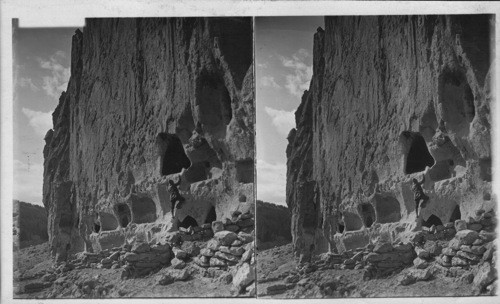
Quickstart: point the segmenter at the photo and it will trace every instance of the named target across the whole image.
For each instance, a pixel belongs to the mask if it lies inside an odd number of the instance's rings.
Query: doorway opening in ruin
[[[355,231],[361,229],[363,225],[363,223],[360,217],[357,213],[347,211],[343,211],[343,220],[345,228],[345,231]]]
[[[450,217],[449,223],[450,222],[454,222],[461,219],[461,214],[460,210],[459,205],[456,205],[456,206],[453,211]]]
[[[101,225],[101,229],[104,231],[107,231],[114,230],[118,227],[118,223],[114,215],[110,213],[104,212],[100,212],[99,215]]]
[[[119,220],[119,223],[122,228],[126,228],[131,221],[131,214],[130,209],[128,205],[123,203],[122,203],[115,205],[114,209],[117,216]]]
[[[209,211],[207,215],[204,223],[213,223],[211,222],[216,221],[216,211],[214,206],[212,206]]]
[[[193,183],[205,180],[209,178],[209,174],[211,166],[209,161],[203,161],[201,162],[193,163],[185,173],[186,179],[188,182]]]
[[[240,160],[235,162],[236,170],[236,180],[241,183],[253,183],[254,181],[254,163],[253,159],[247,159],[243,160]]]
[[[370,228],[374,222],[376,218],[375,214],[375,210],[371,204],[366,203],[364,204],[359,205],[359,210],[362,217],[363,223],[365,227]]]
[[[186,169],[191,166],[191,162],[187,156],[181,141],[177,135],[173,134],[163,133],[159,133],[157,137],[157,141],[158,152],[161,158],[160,161],[161,175],[167,175],[171,174],[180,173],[184,167]]]
[[[99,233],[101,229],[101,227],[98,223],[94,223],[94,232]]]
[[[140,197],[132,194],[131,199],[131,204],[133,217],[133,221],[138,224],[145,223],[150,223],[156,221],[156,206],[154,202],[151,198],[147,197]]]
[[[387,223],[396,222],[401,219],[400,204],[396,198],[389,195],[375,194],[374,199],[374,204],[376,212],[377,218],[377,222],[382,224],[383,223]]]
[[[421,225],[429,228],[434,225],[434,226],[443,225],[442,221],[438,217],[433,214],[426,220],[423,220]]]
[[[404,174],[410,174],[424,171],[426,167],[432,167],[435,163],[434,159],[430,153],[428,149],[427,145],[423,137],[417,132],[413,132],[405,131],[401,134],[400,141],[403,145],[403,150],[405,153],[405,158]]]
[[[439,91],[440,105],[442,109],[443,119],[445,123],[446,129],[457,132],[465,128],[473,119],[475,115],[474,96],[466,78],[465,71],[445,69],[439,78]]]
[[[192,227],[197,227],[198,225],[197,221],[192,217],[190,216],[186,216],[183,221],[179,224],[179,227],[187,228]]]

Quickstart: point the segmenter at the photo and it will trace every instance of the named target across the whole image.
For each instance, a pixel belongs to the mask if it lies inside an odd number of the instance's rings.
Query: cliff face
[[[292,232],[296,253],[341,251],[366,245],[372,239],[381,237],[398,240],[416,224],[415,204],[411,187],[413,178],[420,180],[425,175],[424,191],[431,199],[422,211],[423,225],[429,225],[449,222],[459,218],[466,219],[479,209],[491,209],[495,204],[491,197],[491,127],[490,104],[493,97],[490,78],[494,73],[490,51],[494,44],[494,17],[483,15],[464,16],[395,16],[373,17],[325,17],[325,31],[319,29],[314,38],[314,55],[313,78],[295,115],[297,128],[290,132],[288,149],[287,203],[292,212]]]
[[[167,186],[170,179],[182,181],[179,189],[187,201],[176,216],[181,226],[187,223],[199,225],[228,215],[242,204],[253,202],[254,148],[254,118],[252,58],[252,23],[250,18],[195,18],[159,19],[88,19],[83,32],[77,31],[73,38],[70,82],[53,115],[54,129],[48,132],[45,139],[44,203],[49,213],[49,234],[52,251],[58,259],[64,259],[68,252],[80,251],[84,248],[97,250],[124,242],[126,238],[143,233],[150,241],[170,227],[171,207]]]

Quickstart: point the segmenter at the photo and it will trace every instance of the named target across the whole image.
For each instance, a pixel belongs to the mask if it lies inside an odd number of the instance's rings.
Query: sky
[[[285,205],[286,185],[286,150],[287,142],[286,138],[290,130],[295,127],[295,111],[299,105],[303,92],[308,89],[312,74],[312,64],[313,36],[319,26],[324,27],[324,17],[257,17],[255,21],[256,108],[257,182],[257,199],[277,204]]]
[[[42,204],[43,169],[43,157],[44,137],[48,130],[52,128],[52,113],[56,107],[62,91],[66,90],[70,75],[71,38],[77,28],[19,28],[14,23],[13,28],[13,95],[13,123],[14,181],[13,198],[19,200],[40,205]]]

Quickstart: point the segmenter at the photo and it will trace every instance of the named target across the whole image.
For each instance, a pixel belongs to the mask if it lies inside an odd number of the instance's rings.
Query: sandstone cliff
[[[425,177],[424,190],[431,200],[422,211],[423,225],[429,226],[467,218],[479,209],[489,210],[495,206],[491,193],[491,123],[490,106],[493,96],[491,78],[493,74],[494,16],[471,15],[467,16],[399,16],[367,17],[325,17],[325,30],[319,29],[314,36],[314,52],[313,75],[309,90],[304,93],[301,104],[295,114],[297,128],[291,131],[288,138],[287,204],[292,211],[292,232],[296,254],[314,252],[341,251],[364,246],[377,237],[394,241],[403,237],[404,233],[414,228],[416,222],[415,203],[411,189],[412,179]]]
[[[54,129],[48,132],[45,139],[44,203],[48,211],[49,235],[52,253],[60,260],[65,259],[68,253],[84,250],[98,250],[118,246],[131,237],[153,240],[161,237],[170,226],[171,208],[167,187],[169,179],[182,181],[180,189],[187,202],[176,214],[181,226],[195,226],[228,216],[242,204],[253,201],[254,157],[254,122],[252,48],[252,20],[248,18],[181,18],[157,19],[88,19],[83,31],[77,30],[73,37],[71,60],[71,76],[67,90],[62,95],[53,116]]]

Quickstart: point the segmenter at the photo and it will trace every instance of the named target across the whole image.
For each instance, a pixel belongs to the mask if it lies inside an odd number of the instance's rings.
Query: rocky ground
[[[422,231],[415,232],[411,242],[394,244],[386,242],[380,242],[340,254],[327,253],[313,258],[311,262],[299,264],[294,257],[292,244],[283,245],[258,252],[257,295],[264,298],[326,298],[349,297],[394,297],[459,296],[496,295],[496,249],[494,228],[496,221],[493,214],[479,211],[477,217],[429,228],[425,227]]]
[[[197,227],[183,228],[169,236],[169,241],[164,244],[152,244],[140,241],[94,253],[84,252],[77,254],[68,262],[54,264],[50,256],[47,243],[18,250],[16,254],[14,282],[14,298],[104,298],[127,297],[250,297],[255,295],[255,259],[253,254],[254,238],[254,219],[251,213],[234,212],[232,219],[226,219]]]

